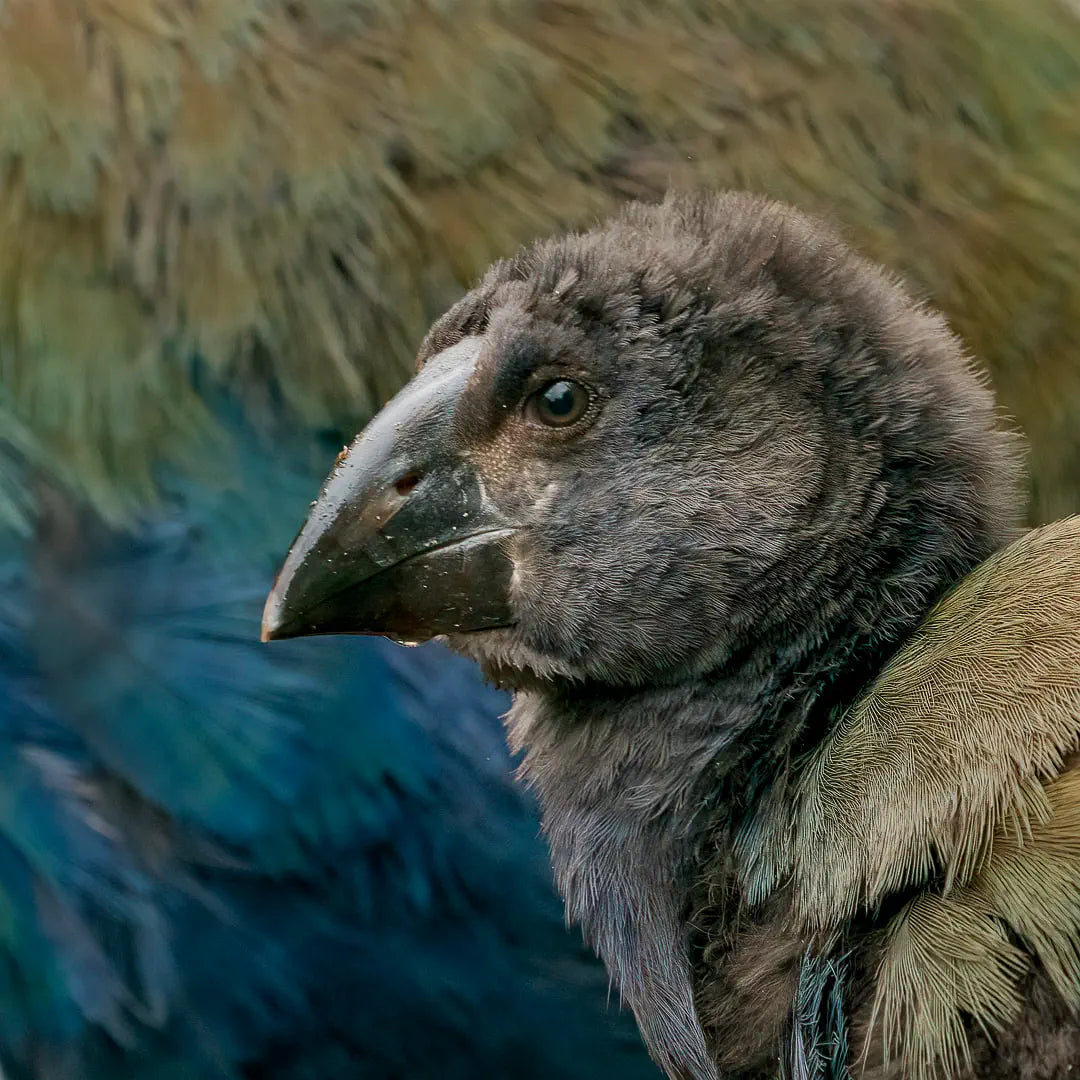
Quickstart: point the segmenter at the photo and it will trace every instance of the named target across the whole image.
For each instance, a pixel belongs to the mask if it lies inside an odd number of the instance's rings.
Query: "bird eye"
[[[590,402],[590,394],[584,386],[574,381],[562,379],[550,382],[538,390],[527,399],[525,409],[526,417],[530,420],[551,427],[566,427],[578,421],[587,412]]]

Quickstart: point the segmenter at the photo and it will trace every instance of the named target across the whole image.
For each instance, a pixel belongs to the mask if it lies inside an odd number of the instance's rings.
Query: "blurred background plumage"
[[[294,466],[305,455],[241,440],[246,478],[239,498],[173,477],[162,478],[162,509],[138,525],[117,531],[65,497],[39,492],[32,550],[16,539],[4,551],[0,657],[0,736],[4,743],[0,804],[0,1049],[7,1078],[300,1078],[653,1075],[629,1018],[608,1007],[607,978],[577,937],[566,932],[530,800],[513,783],[498,717],[507,702],[466,662],[435,646],[410,650],[382,640],[337,639],[270,650],[254,638],[269,572],[318,478]],[[267,526],[267,496],[283,520]]]
[[[336,451],[407,378],[423,330],[494,260],[536,236],[588,225],[625,197],[657,197],[670,186],[748,187],[831,216],[855,244],[915,282],[984,363],[1003,406],[1028,440],[1033,524],[1080,511],[1080,20],[1062,0],[375,0],[0,0],[0,1045],[8,1078],[653,1077],[630,1020],[608,1001],[607,977],[562,923],[533,804],[512,783],[498,718],[506,700],[443,649],[341,639],[260,647],[257,616],[274,568]]]

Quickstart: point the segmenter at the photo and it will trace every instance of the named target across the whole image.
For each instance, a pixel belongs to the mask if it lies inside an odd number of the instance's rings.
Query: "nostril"
[[[418,472],[413,471],[403,475],[395,482],[394,487],[397,493],[403,497],[407,496],[417,485],[423,476]]]

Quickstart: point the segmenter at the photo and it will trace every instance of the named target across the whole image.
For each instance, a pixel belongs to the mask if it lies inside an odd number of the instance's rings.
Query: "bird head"
[[[782,205],[755,196],[672,197],[660,206],[633,205],[591,232],[543,241],[502,262],[431,328],[420,351],[420,371],[343,453],[289,553],[265,607],[263,639],[323,633],[376,633],[416,640],[442,635],[504,683],[570,679],[625,685],[671,680],[717,668],[756,642],[779,654],[795,627],[805,642],[836,632],[884,638],[908,629],[940,591],[1001,544],[1016,519],[1015,447],[996,422],[993,398],[940,318],[913,301],[896,281],[849,250],[828,228]]]

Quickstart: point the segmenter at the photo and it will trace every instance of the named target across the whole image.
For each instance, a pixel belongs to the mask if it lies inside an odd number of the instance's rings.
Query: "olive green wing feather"
[[[752,896],[790,879],[797,917],[810,929],[838,928],[859,912],[874,911],[888,895],[923,887],[885,926],[877,943],[876,978],[865,1031],[906,1076],[917,1080],[957,1072],[967,1061],[969,1024],[992,1033],[1006,1028],[1022,1009],[1025,981],[1037,966],[1071,1008],[1080,1008],[1080,744],[1080,516],[1030,532],[977,568],[936,606],[912,640],[890,661],[758,826],[758,852],[745,871]]]
[[[801,916],[816,926],[835,924],[897,890],[942,875],[946,888],[969,882],[991,853],[996,830],[1022,839],[1052,815],[1044,783],[1059,774],[1068,755],[1080,746],[1080,516],[1032,531],[981,565],[938,604],[909,644],[894,659],[839,724],[799,778],[789,836],[772,846],[773,875],[785,861],[794,874]]]
[[[1023,834],[1003,823],[995,832],[988,857],[969,883],[946,893],[923,891],[889,922],[882,939],[867,1035],[877,1037],[875,1026],[880,1021],[880,1043],[885,1059],[897,1062],[901,1076],[925,1080],[941,1073],[951,1077],[970,1063],[966,1018],[988,1033],[1002,1033],[1021,1016],[1030,975],[1037,971],[1047,979],[1074,1014],[1080,1009],[1080,769],[1074,767],[1041,788],[1045,814]]]

